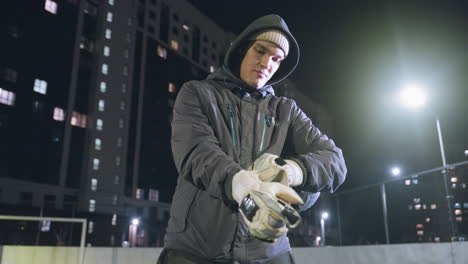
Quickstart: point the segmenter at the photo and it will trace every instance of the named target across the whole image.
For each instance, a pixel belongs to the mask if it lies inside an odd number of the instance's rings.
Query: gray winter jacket
[[[237,209],[237,205],[231,195],[231,184],[233,175],[243,169],[247,168],[264,152],[295,160],[302,167],[305,178],[303,184],[295,188],[304,198],[309,207],[316,199],[316,193],[325,191],[334,192],[344,180],[347,172],[341,150],[314,126],[311,121],[291,99],[275,96],[270,84],[256,91],[233,74],[230,68],[232,56],[237,46],[256,31],[271,28],[280,29],[288,35],[294,49],[287,60],[293,61],[292,66],[272,82],[278,82],[290,73],[297,63],[299,51],[297,44],[283,20],[274,14],[259,19],[250,25],[234,42],[226,56],[225,65],[202,81],[192,81],[184,84],[178,95],[173,111],[172,132],[172,150],[179,177],[171,208],[171,215],[165,239],[165,247],[186,252],[213,261],[228,262],[234,259],[242,261],[263,261],[290,250],[288,238],[284,236],[274,243],[263,242],[249,235],[248,229]]]

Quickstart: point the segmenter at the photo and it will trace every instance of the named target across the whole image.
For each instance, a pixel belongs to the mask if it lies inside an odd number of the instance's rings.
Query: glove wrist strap
[[[301,168],[295,161],[291,160],[284,160],[289,166],[291,169],[293,173],[289,174],[288,173],[289,185],[290,186],[292,187],[299,186],[303,183],[303,173]]]

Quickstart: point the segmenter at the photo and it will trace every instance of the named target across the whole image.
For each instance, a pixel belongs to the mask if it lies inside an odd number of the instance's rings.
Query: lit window
[[[121,110],[125,110],[126,108],[126,103],[123,99],[120,103],[120,108]]]
[[[105,32],[105,38],[107,39],[111,39],[111,37],[112,31],[110,29],[106,29]]]
[[[121,88],[122,93],[126,93],[127,91],[127,85],[124,81],[124,83],[122,83],[122,90]]]
[[[95,141],[95,150],[101,150],[102,148],[102,140],[98,138],[96,138]]]
[[[437,209],[437,205],[435,204],[431,204],[430,208],[433,210]]]
[[[211,65],[210,67],[210,71],[211,73],[215,71],[215,67]]]
[[[408,210],[413,210],[413,205],[409,205],[408,208]]]
[[[114,0],[108,0],[108,4],[112,6],[114,5]]]
[[[108,22],[112,22],[113,18],[113,16],[112,12],[107,12],[107,20]]]
[[[107,75],[108,73],[108,65],[106,64],[102,64],[102,74]]]
[[[466,183],[462,183],[461,186],[461,188],[466,189]]]
[[[452,189],[456,189],[457,185],[458,184],[454,183],[451,185]]]
[[[106,82],[102,81],[100,83],[100,91],[103,93],[105,93],[107,88],[107,86]]]
[[[44,9],[49,12],[53,14],[57,14],[57,3],[55,1],[49,0],[45,0],[45,4]]]
[[[88,224],[88,234],[92,234],[93,232],[94,227],[94,223],[93,221],[89,221]],[[91,203],[90,205],[90,213],[91,211]]]
[[[424,228],[423,224],[417,224],[416,227],[418,229],[423,229]]]
[[[116,166],[120,166],[121,164],[121,157],[120,156],[116,156],[115,161]]]
[[[50,230],[51,221],[45,220],[41,221],[40,220],[41,228],[41,232],[49,232]]]
[[[86,116],[85,114],[81,114],[77,112],[72,112],[72,114],[71,125],[80,127],[85,128],[86,128]]]
[[[110,48],[108,46],[104,46],[104,48],[103,52],[104,56],[109,56],[110,54]]]
[[[125,65],[123,68],[122,74],[125,76],[128,76],[128,66]]]
[[[54,110],[53,119],[57,121],[64,121],[65,116],[64,111],[63,109],[58,107],[54,107]]]
[[[15,93],[5,90],[0,88],[0,103],[3,104],[13,106],[15,102]]]
[[[167,52],[166,48],[162,47],[163,46],[158,45],[157,52],[158,56],[160,56],[162,58],[166,59],[167,57]]]
[[[99,170],[100,162],[100,160],[96,158],[94,158],[93,161],[93,170]]]
[[[114,184],[119,184],[120,182],[120,177],[117,175],[115,175],[114,180]]]
[[[406,181],[405,179],[405,185],[411,185],[411,180],[407,179]]]
[[[420,203],[420,200],[422,199],[418,198],[413,198],[414,203]]]
[[[190,29],[188,25],[185,24],[182,26],[184,30],[189,31]]]
[[[458,178],[456,177],[452,177],[451,180],[452,183],[457,183],[458,182]]]
[[[412,184],[418,184],[418,179],[413,179],[412,182]]]
[[[96,191],[97,189],[98,180],[94,178],[92,179],[91,180],[91,189],[92,191]]]
[[[96,129],[98,130],[102,130],[103,128],[103,120],[101,119],[97,119],[96,122]]]
[[[424,231],[422,230],[418,230],[417,233],[418,236],[423,236],[424,235]]]
[[[96,201],[92,199],[90,200],[89,201],[89,212],[93,212],[95,211]]]
[[[46,94],[47,92],[47,82],[42,80],[36,79],[35,78],[34,87],[34,91],[42,94]]]
[[[461,208],[461,204],[459,203],[455,203],[454,206],[454,208]]]
[[[434,240],[434,242],[440,242],[440,237],[435,237]]]
[[[426,223],[428,223],[432,220],[428,217],[425,219]]]
[[[415,210],[420,210],[421,208],[421,204],[415,204],[414,206]]]
[[[144,199],[144,190],[140,188],[137,188],[136,191],[136,197],[134,197],[138,200]]]
[[[455,215],[460,216],[458,215],[462,215],[462,210],[458,209],[455,210]]]
[[[113,203],[113,205],[117,205],[118,201],[118,196],[117,195],[113,195],[112,205]]]
[[[159,200],[159,191],[155,189],[151,189],[151,188],[149,189],[148,200],[149,200],[158,202]]]
[[[468,208],[468,203],[466,201],[463,205],[464,208]]]
[[[123,128],[124,126],[124,121],[121,117],[119,120],[119,128]]]
[[[463,220],[462,216],[456,216],[456,221],[458,222],[462,222]]]
[[[171,43],[171,48],[177,51],[179,47],[179,45],[177,41],[175,40],[171,40],[170,45]]]
[[[169,93],[175,93],[176,91],[176,87],[173,83],[169,83],[168,88]]]
[[[105,101],[101,99],[98,101],[98,110],[102,112],[104,111],[105,107]]]
[[[113,214],[112,220],[111,224],[114,226],[118,225],[117,224],[117,215],[115,214]]]

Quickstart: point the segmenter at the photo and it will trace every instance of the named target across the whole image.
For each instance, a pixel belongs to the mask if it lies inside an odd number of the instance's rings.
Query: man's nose
[[[271,65],[271,61],[272,62],[269,56],[262,56],[260,59],[260,64],[263,68],[268,69],[270,69]]]

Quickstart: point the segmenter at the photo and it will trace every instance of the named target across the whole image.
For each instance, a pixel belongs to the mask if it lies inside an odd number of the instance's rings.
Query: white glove
[[[264,153],[257,159],[249,169],[257,171],[259,175],[260,181],[267,181],[282,182],[285,177],[283,174],[287,176],[288,181],[288,185],[293,187],[301,185],[303,181],[303,173],[301,168],[295,161],[286,159],[283,160],[276,155],[268,153]]]
[[[254,171],[249,171],[243,170],[234,175],[232,183],[232,194],[234,199],[238,202],[240,210],[249,228],[251,234],[261,239],[269,241],[274,241],[288,231],[287,226],[293,228],[299,224],[301,218],[297,211],[292,208],[289,204],[304,204],[299,195],[291,188],[278,182],[262,182],[259,178],[259,174]]]

